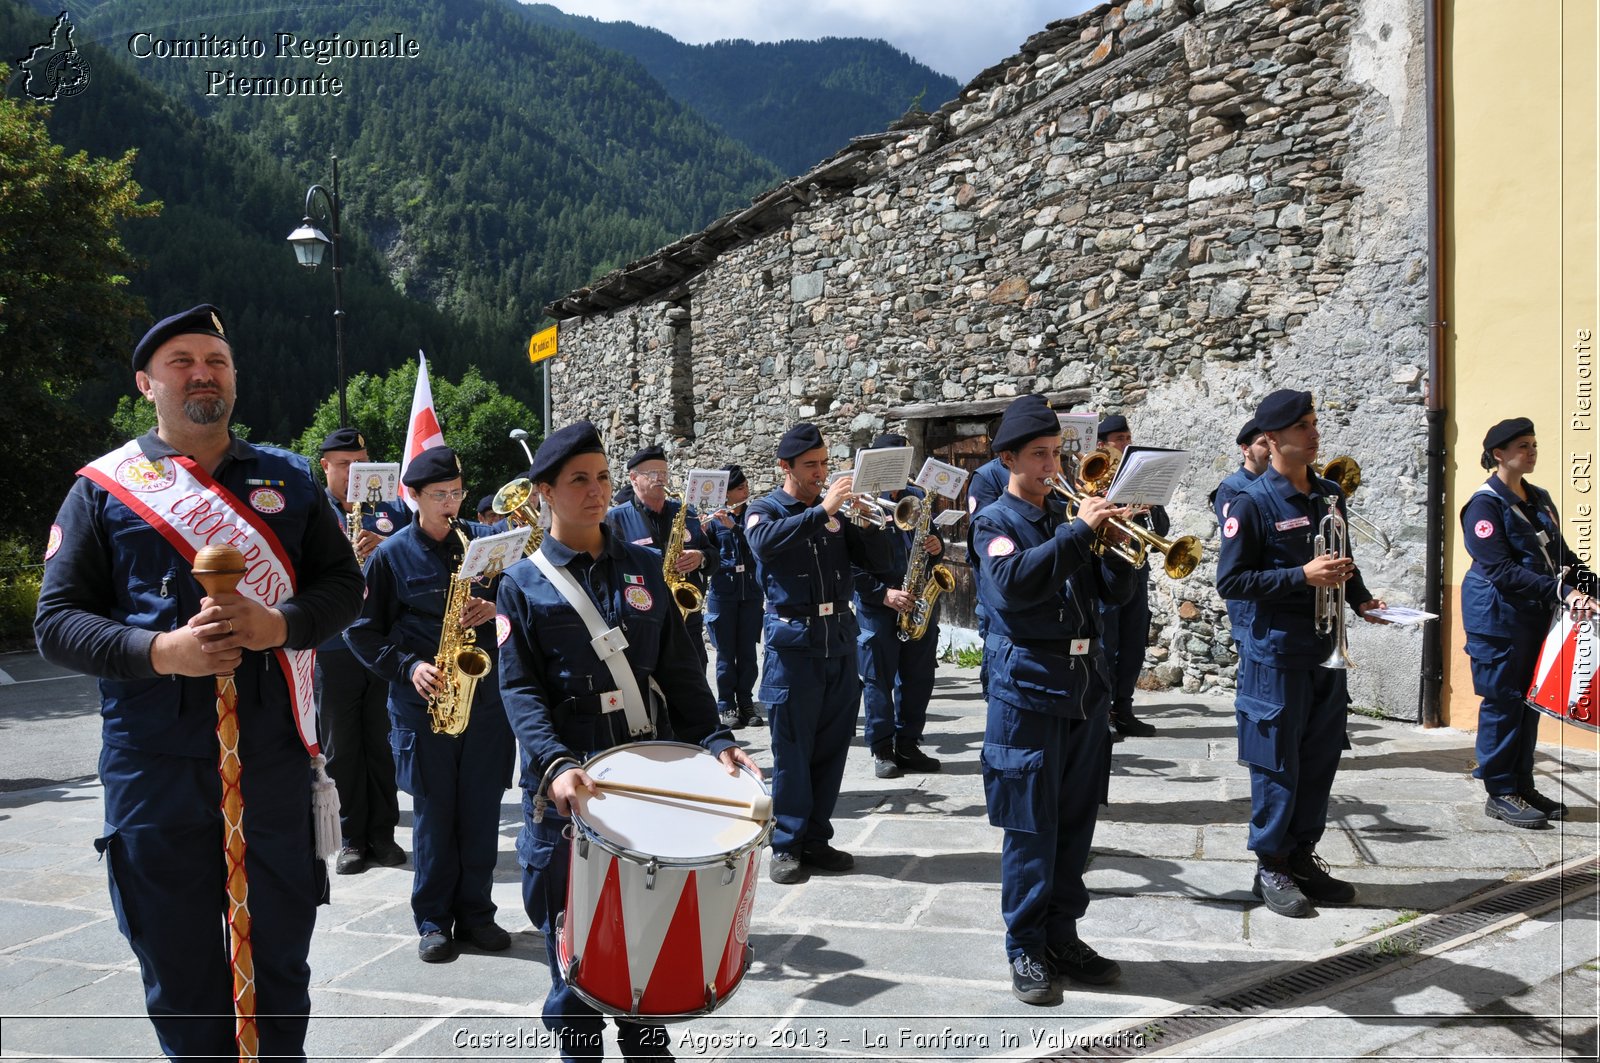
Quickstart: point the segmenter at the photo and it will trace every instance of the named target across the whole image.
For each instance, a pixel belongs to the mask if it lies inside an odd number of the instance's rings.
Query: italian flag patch
[[[642,575],[630,574],[625,574],[624,578],[627,583],[633,585],[642,585],[646,582]]]

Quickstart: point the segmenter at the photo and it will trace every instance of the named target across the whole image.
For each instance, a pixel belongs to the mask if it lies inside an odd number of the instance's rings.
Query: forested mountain
[[[136,179],[166,206],[159,219],[129,225],[129,247],[150,264],[134,285],[158,309],[211,299],[230,307],[237,335],[280,365],[275,388],[246,389],[239,414],[263,438],[289,439],[333,386],[331,281],[295,267],[284,237],[300,220],[306,186],[329,180],[329,154],[338,153],[347,247],[346,293],[350,372],[387,369],[424,347],[442,372],[456,376],[471,362],[520,398],[533,398],[524,347],[549,299],[697,228],[779,181],[779,171],[667,96],[640,65],[566,32],[532,24],[503,0],[374,0],[360,4],[235,9],[197,0],[109,0],[72,6],[77,45],[89,54],[93,79],[85,92],[56,104],[51,131],[69,146],[109,155],[140,148]],[[277,55],[279,32],[303,42],[406,39],[415,42],[414,58]],[[339,78],[341,94],[242,95],[237,87],[250,78]],[[0,0],[0,40],[27,45],[47,36],[56,7],[21,24],[18,0]],[[261,41],[265,55],[161,56],[157,41],[217,51],[217,41]]]
[[[721,129],[779,167],[787,175],[796,175],[843,148],[851,137],[880,131],[915,103],[930,111],[960,93],[960,83],[932,70],[882,40],[847,38],[761,43],[730,39],[703,45],[688,45],[658,30],[626,22],[610,22],[567,14],[547,3],[520,4],[529,21],[570,31],[638,60],[675,99],[710,119]]]

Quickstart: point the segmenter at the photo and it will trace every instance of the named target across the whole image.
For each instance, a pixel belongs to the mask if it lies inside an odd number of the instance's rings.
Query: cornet
[[[901,531],[910,531],[916,527],[921,510],[922,500],[908,494],[892,506],[873,495],[855,494],[847,502],[844,511],[846,516],[860,527],[869,527],[881,530],[892,524]]]
[[[1108,550],[1135,567],[1143,567],[1148,559],[1148,553],[1153,550],[1163,557],[1163,570],[1170,578],[1181,579],[1192,573],[1202,559],[1203,549],[1197,537],[1190,534],[1169,540],[1137,522],[1117,517],[1109,517],[1102,526],[1095,543],[1095,552],[1103,556]],[[1077,490],[1065,477],[1058,474],[1045,481],[1051,489],[1065,498],[1069,504],[1069,516],[1075,515],[1075,507],[1079,506],[1088,493]],[[1107,526],[1121,537],[1116,539],[1106,534]]]
[[[506,519],[509,526],[513,528],[526,526],[532,530],[524,550],[524,556],[532,556],[540,547],[543,535],[543,528],[540,520],[539,507],[532,482],[525,477],[519,477],[502,486],[494,495],[491,506],[495,514]]]

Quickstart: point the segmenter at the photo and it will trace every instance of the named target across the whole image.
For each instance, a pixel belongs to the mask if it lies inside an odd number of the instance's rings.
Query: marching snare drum
[[[686,795],[701,794],[771,808],[761,782],[745,768],[734,777],[701,746],[672,742],[642,742],[620,745],[591,759],[583,768],[594,780],[685,792],[685,797],[665,797],[603,790],[592,797],[582,789],[572,803],[571,865],[565,913],[558,924],[558,958],[564,979],[582,999],[607,1014],[664,1022],[709,1013],[723,1003],[740,984],[754,955],[748,937],[761,849],[773,831],[770,814],[761,822],[731,807],[695,801]]]
[[[1600,670],[1600,621],[1575,622],[1564,608],[1558,613],[1544,641],[1527,696],[1528,702],[1535,708],[1558,719],[1595,731],[1600,729],[1597,701],[1596,677]]]

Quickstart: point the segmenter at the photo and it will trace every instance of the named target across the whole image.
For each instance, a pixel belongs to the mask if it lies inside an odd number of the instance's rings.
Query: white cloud
[[[816,0],[803,4],[756,0],[554,0],[560,10],[608,21],[628,21],[657,28],[688,44],[735,38],[766,41],[832,36],[882,38],[930,67],[964,83],[985,68],[1015,53],[1026,39],[1052,22],[1094,7],[1094,0],[996,0],[986,5],[960,0]]]

